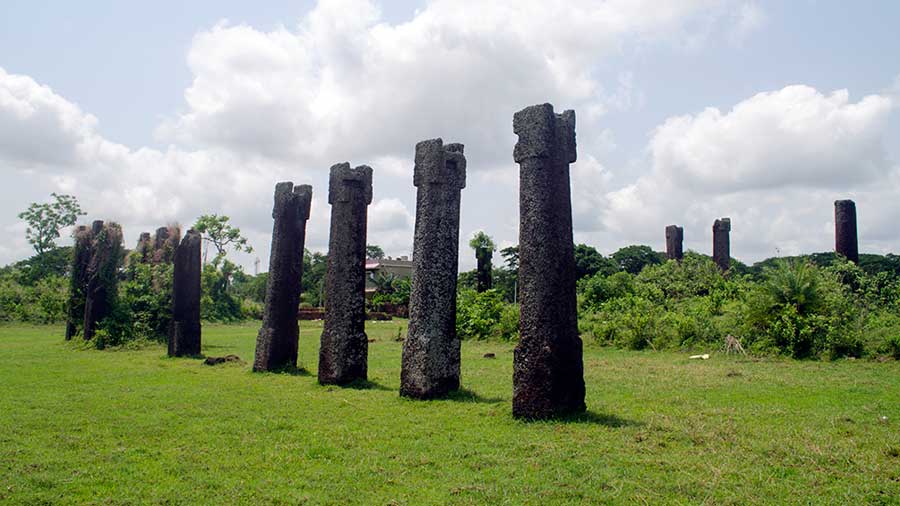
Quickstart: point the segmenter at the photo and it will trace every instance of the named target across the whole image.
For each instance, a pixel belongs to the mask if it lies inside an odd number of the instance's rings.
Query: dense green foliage
[[[70,195],[52,193],[53,202],[43,203],[31,203],[26,210],[18,214],[18,217],[26,222],[26,238],[36,251],[38,258],[44,253],[56,247],[55,240],[59,238],[61,229],[74,225],[79,216],[86,214],[82,210],[76,198]]]
[[[806,259],[782,260],[767,263],[756,276],[731,272],[723,276],[709,258],[689,252],[682,262],[670,261],[663,264],[649,264],[637,275],[623,271],[610,275],[599,274],[579,281],[580,325],[582,332],[602,342],[628,348],[720,349],[727,335],[738,337],[746,348],[763,353],[780,353],[798,358],[856,356],[890,354],[900,332],[896,315],[900,309],[900,280],[890,272],[867,273],[853,263],[835,260],[829,267],[820,267]]]
[[[749,360],[715,355],[707,361],[690,361],[683,354],[627,352],[584,343],[587,415],[559,421],[524,423],[511,419],[512,343],[465,340],[461,355],[462,390],[447,400],[415,401],[398,396],[402,343],[394,341],[404,322],[367,322],[369,383],[357,388],[323,387],[316,382],[316,366],[321,322],[301,322],[299,356],[307,374],[251,374],[257,325],[203,325],[203,354],[219,356],[236,354],[248,363],[209,367],[194,359],[169,359],[162,344],[102,353],[61,342],[62,327],[0,326],[0,468],[0,504],[321,504],[325,505],[618,504],[895,504],[900,492],[900,362],[840,361],[828,363],[765,358]]]
[[[457,301],[456,326],[457,334],[460,339],[486,339],[495,338],[503,340],[512,340],[518,336],[519,311],[517,305],[504,302],[501,292],[496,289],[490,289],[480,293],[470,288],[459,290]]]

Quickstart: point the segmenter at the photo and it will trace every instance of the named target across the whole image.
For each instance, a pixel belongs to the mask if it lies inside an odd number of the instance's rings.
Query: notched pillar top
[[[713,227],[713,231],[719,231],[730,232],[731,228],[731,222],[730,218],[725,217],[727,218],[723,218],[715,220]]]
[[[298,203],[298,219],[303,220],[308,220],[310,215],[311,202],[312,196],[312,185],[298,185],[294,186],[293,182],[280,182],[276,184],[274,195],[273,219],[276,218],[276,214],[279,209],[283,209],[285,204],[290,200],[297,199]]]
[[[574,110],[567,110],[560,114],[555,114],[551,104],[547,103],[528,107],[514,114],[513,123],[513,131],[520,138],[515,146],[513,155],[516,163],[531,158],[552,158],[556,161],[564,163],[572,163],[576,161],[575,114]]]
[[[447,184],[463,189],[466,185],[466,159],[464,155],[464,144],[454,143],[444,145],[441,138],[420,141],[416,146],[414,173],[414,186],[418,187],[424,184]]]
[[[330,169],[329,189],[328,204],[333,204],[337,202],[349,202],[350,198],[349,188],[353,187],[359,187],[363,191],[366,205],[371,204],[372,198],[372,168],[366,165],[362,165],[352,168],[348,162],[333,165]]]

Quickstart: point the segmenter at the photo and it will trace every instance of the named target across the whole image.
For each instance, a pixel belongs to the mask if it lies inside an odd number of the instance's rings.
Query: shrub
[[[457,300],[456,327],[459,339],[480,339],[499,338],[508,340],[513,338],[518,332],[518,307],[504,302],[500,290],[492,289],[479,293],[470,289],[464,289],[459,292]]]

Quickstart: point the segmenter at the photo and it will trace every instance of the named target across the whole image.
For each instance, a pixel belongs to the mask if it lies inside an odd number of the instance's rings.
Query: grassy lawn
[[[398,397],[401,344],[394,341],[402,322],[371,323],[369,388],[320,387],[314,376],[321,323],[302,323],[300,361],[312,374],[253,374],[250,370],[258,325],[204,326],[205,355],[238,354],[246,363],[207,367],[196,359],[167,359],[162,345],[137,350],[99,351],[79,349],[63,342],[61,327],[0,326],[0,503],[19,504],[455,504],[589,504],[596,503],[747,504],[900,504],[900,363],[859,361],[815,362],[738,359],[714,354],[709,361],[694,361],[679,353],[626,352],[587,345],[585,352],[589,415],[564,422],[522,423],[511,419],[511,344],[463,343],[463,391],[453,399],[423,402]]]

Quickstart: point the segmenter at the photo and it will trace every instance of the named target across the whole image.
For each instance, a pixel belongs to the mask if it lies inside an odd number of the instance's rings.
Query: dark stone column
[[[681,260],[683,257],[683,228],[675,225],[670,225],[665,228],[666,244],[666,253],[667,259]]]
[[[153,244],[151,238],[151,234],[148,232],[143,232],[140,236],[138,243],[135,249],[135,254],[141,263],[146,263],[150,261],[153,249]]]
[[[713,227],[713,260],[722,271],[727,271],[730,267],[730,237],[731,223],[730,218],[722,218],[715,220]]]
[[[172,319],[169,330],[168,351],[168,356],[186,356],[199,355],[201,351],[201,333],[200,310],[201,288],[201,247],[202,239],[201,234],[191,228],[175,250],[173,276],[173,306]]]
[[[567,413],[585,411],[585,386],[583,376],[582,341],[578,336],[576,311],[575,270],[569,165],[576,160],[575,127],[575,112],[570,110],[556,115],[551,104],[530,106],[514,115],[513,128],[519,138],[514,151],[514,158],[520,167],[519,291],[521,307],[520,320],[520,340],[515,350],[513,380],[513,415],[518,418],[543,419]]]
[[[115,223],[109,223],[105,224],[101,221],[94,221],[92,228],[92,255],[88,265],[85,295],[83,334],[85,341],[93,338],[98,324],[111,313],[117,296],[118,268],[123,252],[121,227]]]
[[[263,322],[257,338],[253,371],[273,371],[297,366],[299,333],[298,314],[301,286],[306,223],[309,217],[312,193],[312,187],[308,185],[295,185],[291,182],[281,182],[276,185],[274,197],[273,219],[274,219]]]
[[[88,270],[92,255],[92,238],[91,229],[85,226],[79,226],[74,233],[75,243],[73,249],[73,258],[71,266],[71,274],[65,339],[70,340],[80,331],[84,322],[85,293],[87,288]]]
[[[408,332],[403,347],[400,395],[423,399],[440,397],[460,387],[460,342],[456,333],[456,304],[461,190],[466,185],[466,163],[462,144],[443,145],[441,138],[419,142],[416,146],[414,184],[417,188],[417,200]]]
[[[492,250],[485,248],[476,248],[477,270],[477,283],[476,290],[480,293],[492,288]]]
[[[180,229],[176,226],[170,226],[166,227],[161,227],[157,229],[153,242],[152,263],[156,264],[165,263],[172,263],[175,255],[175,250],[179,244],[180,240]]]
[[[835,252],[858,264],[859,260],[856,211],[856,207],[854,201],[850,200],[838,200],[834,202],[835,210]]]
[[[321,337],[318,371],[319,384],[346,384],[354,381],[367,379],[367,356],[368,340],[364,330],[365,318],[365,267],[366,253],[367,207],[372,201],[372,168],[364,165],[353,168],[347,162],[330,167],[329,202],[332,206],[326,285],[326,308],[324,328]]]

